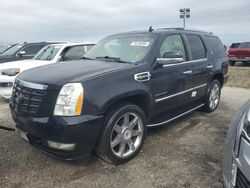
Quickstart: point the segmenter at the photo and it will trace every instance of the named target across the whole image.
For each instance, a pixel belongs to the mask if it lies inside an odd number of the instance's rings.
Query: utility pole
[[[180,19],[183,19],[183,28],[184,30],[186,25],[185,21],[186,23],[186,18],[190,18],[190,8],[183,8],[179,10],[180,12]]]

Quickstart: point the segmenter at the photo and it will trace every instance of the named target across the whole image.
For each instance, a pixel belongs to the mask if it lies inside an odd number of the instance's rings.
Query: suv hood
[[[17,79],[23,80],[28,82],[41,84],[45,84],[50,85],[48,89],[52,90],[56,90],[61,88],[61,86],[67,83],[72,82],[80,82],[86,79],[97,76],[107,73],[124,69],[134,66],[132,64],[124,63],[111,62],[92,60],[73,60],[75,61],[70,61],[52,64],[27,70],[18,75]]]

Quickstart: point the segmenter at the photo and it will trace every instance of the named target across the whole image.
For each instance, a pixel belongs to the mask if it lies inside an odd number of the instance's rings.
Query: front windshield
[[[61,48],[63,46],[59,45],[53,45],[49,46],[46,46],[39,51],[34,57],[33,59],[38,60],[47,60],[47,61],[51,60],[55,57],[57,53]]]
[[[85,58],[94,59],[104,58],[107,59],[115,59],[124,62],[136,63],[141,61],[145,58],[152,46],[155,40],[155,35],[151,34],[129,34],[125,35],[117,35],[108,37],[104,39],[97,44],[88,52],[84,55]]]
[[[13,46],[13,44],[8,44],[6,45],[1,45],[0,48],[0,53],[2,53],[9,49],[9,48]]]
[[[1,56],[6,56],[13,55],[23,46],[21,45],[15,45],[9,49],[3,53],[2,52]]]

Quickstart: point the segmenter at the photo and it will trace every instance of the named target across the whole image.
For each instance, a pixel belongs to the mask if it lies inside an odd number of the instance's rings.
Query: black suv
[[[163,125],[200,108],[207,112],[213,112],[219,104],[221,88],[227,80],[228,62],[225,50],[219,38],[208,32],[194,31],[179,29],[165,29],[153,30],[148,31],[130,32],[109,36],[101,41],[83,56],[83,60],[73,61],[61,64],[54,64],[25,71],[18,76],[15,82],[10,107],[17,127],[22,137],[41,150],[51,155],[66,159],[78,159],[94,150],[103,159],[114,164],[121,164],[133,158],[139,151],[145,139],[147,127],[151,127]]]
[[[21,60],[34,58],[32,57],[39,52],[43,47],[48,45],[52,43],[43,42],[39,42],[41,43],[29,43],[17,44],[12,47],[0,55],[0,63],[3,63],[12,61],[16,61]]]

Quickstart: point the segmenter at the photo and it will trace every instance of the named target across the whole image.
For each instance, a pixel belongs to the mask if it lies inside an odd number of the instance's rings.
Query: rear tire
[[[221,86],[220,82],[216,79],[212,81],[208,89],[207,96],[206,94],[205,100],[205,104],[203,108],[204,111],[209,113],[215,111],[217,108],[219,104],[220,100],[221,90]]]
[[[118,106],[107,113],[106,118],[104,122],[104,128],[102,132],[96,148],[96,152],[98,156],[99,156],[104,160],[115,165],[119,165],[128,161],[135,157],[138,153],[143,145],[146,134],[146,117],[142,109],[138,106],[133,104],[125,103]]]

